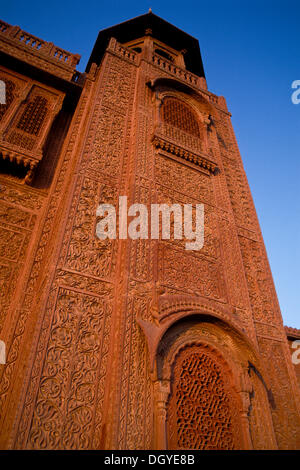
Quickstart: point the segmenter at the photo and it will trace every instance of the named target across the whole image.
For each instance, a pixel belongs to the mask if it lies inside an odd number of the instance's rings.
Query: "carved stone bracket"
[[[36,168],[38,164],[42,157],[42,152],[35,151],[32,155],[28,152],[24,153],[19,150],[15,150],[13,145],[8,144],[4,144],[1,141],[0,148],[0,159],[9,161],[23,167],[25,169],[25,173],[24,183],[29,184],[32,182]]]

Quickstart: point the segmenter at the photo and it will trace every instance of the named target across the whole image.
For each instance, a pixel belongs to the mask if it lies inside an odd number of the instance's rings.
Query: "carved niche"
[[[230,312],[225,309],[214,310],[199,299],[168,296],[170,304],[164,302],[162,298],[155,316],[155,324],[138,319],[147,341],[150,367],[154,398],[154,422],[153,449],[228,449],[277,448],[272,422],[270,406],[270,387],[256,347],[229,317]],[[263,412],[265,417],[264,423],[257,424],[257,418]],[[256,371],[262,382],[257,383],[256,376],[252,371]]]
[[[211,122],[211,115],[214,111],[210,104],[199,94],[185,85],[174,80],[164,79],[156,79],[147,84],[156,92],[153,96],[155,104],[155,120],[156,124],[152,140],[153,144],[158,151],[164,151],[174,158],[178,158],[199,167],[208,172],[214,174],[218,172],[217,164],[209,149],[208,140],[208,133]]]

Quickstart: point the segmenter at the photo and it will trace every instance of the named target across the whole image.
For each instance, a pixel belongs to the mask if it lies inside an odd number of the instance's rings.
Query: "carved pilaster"
[[[159,380],[154,383],[154,411],[155,415],[154,418],[155,422],[154,433],[154,448],[157,450],[163,450],[167,449],[167,404],[170,392],[170,380]]]

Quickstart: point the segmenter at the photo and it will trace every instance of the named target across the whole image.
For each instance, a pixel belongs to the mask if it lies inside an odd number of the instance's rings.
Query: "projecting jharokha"
[[[0,338],[1,342],[0,387],[0,449],[300,449],[300,360],[296,348],[300,330],[284,327],[258,221],[224,97],[208,92],[198,41],[151,12],[100,32],[84,74],[74,70],[80,57],[6,23],[0,21],[0,80],[5,83],[6,99],[0,106]],[[98,237],[96,230],[104,215],[99,209],[100,204],[116,208],[116,235],[121,231],[117,210],[120,198],[127,196],[128,207],[140,203],[150,212],[151,205],[203,206],[204,242],[201,249],[186,249],[186,239],[174,236],[176,212],[169,211],[170,237],[148,235],[139,237],[137,219],[133,231],[136,237]],[[133,220],[134,210],[126,224]]]

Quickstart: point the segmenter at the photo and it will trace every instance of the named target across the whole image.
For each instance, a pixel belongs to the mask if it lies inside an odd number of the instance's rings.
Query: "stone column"
[[[250,394],[253,393],[253,386],[249,377],[248,371],[248,367],[244,366],[243,371],[241,378],[241,389],[239,393],[241,397],[242,405],[241,417],[243,433],[244,433],[244,439],[245,445],[247,450],[253,450],[253,445],[251,437],[250,428],[249,414],[250,404],[251,406]]]
[[[167,415],[167,404],[170,392],[170,380],[159,380],[154,383],[154,414],[155,412],[154,421],[155,419],[154,428],[154,448],[157,450],[167,450],[167,425],[166,421]]]

